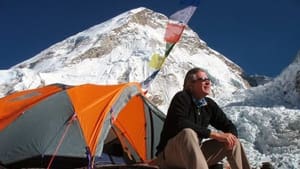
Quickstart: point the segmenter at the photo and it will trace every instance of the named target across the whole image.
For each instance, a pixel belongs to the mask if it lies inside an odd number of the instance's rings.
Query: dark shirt
[[[237,132],[236,128],[232,122],[227,118],[225,114],[221,109],[211,98],[205,97],[206,105],[201,107],[197,106],[193,100],[193,97],[186,91],[179,91],[173,98],[169,107],[167,114],[161,134],[160,140],[159,144],[157,148],[157,154],[163,150],[169,139],[177,135],[182,129],[186,128],[190,128],[194,130],[197,134],[201,142],[202,138],[208,138],[210,134],[210,129],[208,129],[208,125],[210,125],[217,129],[222,131],[231,133],[237,136]]]

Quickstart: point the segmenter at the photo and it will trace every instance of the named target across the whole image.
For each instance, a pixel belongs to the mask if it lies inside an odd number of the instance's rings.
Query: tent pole
[[[93,168],[92,163],[92,158],[90,149],[87,145],[86,149],[86,153],[88,161],[88,167],[87,165],[88,169],[92,169]]]

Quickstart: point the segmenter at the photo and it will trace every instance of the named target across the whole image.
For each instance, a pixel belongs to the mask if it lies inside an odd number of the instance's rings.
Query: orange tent
[[[105,163],[114,163],[112,160],[108,160],[103,156],[109,156],[109,159],[116,156],[121,161],[125,163],[138,162],[142,162],[153,159],[165,116],[152,104],[143,96],[139,83],[127,83],[118,85],[98,85],[88,84],[77,86],[69,86],[58,84],[51,85],[41,88],[19,92],[10,95],[0,99],[0,163],[5,166],[12,167],[22,167],[26,166],[35,167],[55,166],[59,168],[64,166],[75,167]]]

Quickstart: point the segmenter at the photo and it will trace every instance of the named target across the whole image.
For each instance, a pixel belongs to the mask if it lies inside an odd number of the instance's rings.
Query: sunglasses
[[[210,81],[212,80],[207,77],[200,77],[197,79],[193,81],[197,82],[195,81],[206,82],[212,82]]]

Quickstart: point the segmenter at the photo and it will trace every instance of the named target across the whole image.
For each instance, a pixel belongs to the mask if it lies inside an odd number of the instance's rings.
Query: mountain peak
[[[36,72],[41,79],[40,81],[46,84],[55,83],[70,83],[74,84],[89,83],[113,84],[131,81],[142,81],[154,71],[148,64],[153,54],[164,55],[165,47],[164,34],[168,18],[164,15],[143,7],[141,7],[123,13],[107,21],[79,33],[53,45],[32,58],[25,61],[12,68],[21,70],[25,68]],[[205,42],[200,39],[196,33],[187,27],[183,33],[182,37],[171,52],[157,78],[176,76],[175,80],[175,84],[180,84],[184,75],[188,68],[198,66],[207,70],[214,82],[213,96],[216,97],[221,94],[234,92],[235,90],[249,88],[248,82],[242,78],[242,69],[237,65],[221,54],[208,47]],[[154,95],[162,95],[153,89]],[[168,80],[163,78],[164,83],[169,84]],[[174,91],[181,89],[176,86]],[[175,72],[181,72],[179,75]],[[71,81],[69,77],[73,77]],[[169,95],[175,94],[173,92]]]

